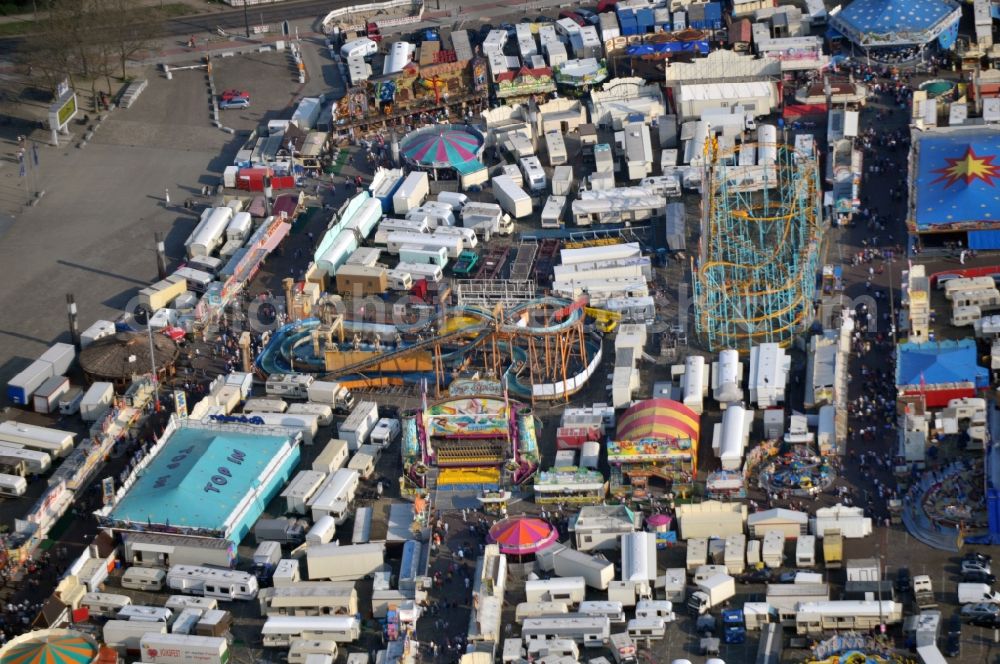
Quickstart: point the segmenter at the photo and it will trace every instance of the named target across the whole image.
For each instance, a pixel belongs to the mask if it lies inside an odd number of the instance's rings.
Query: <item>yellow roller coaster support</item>
[[[585,314],[595,320],[602,332],[607,333],[613,332],[619,324],[621,317],[620,313],[595,308],[585,307]]]

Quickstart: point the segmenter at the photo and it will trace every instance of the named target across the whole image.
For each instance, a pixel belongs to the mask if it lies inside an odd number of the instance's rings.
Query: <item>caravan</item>
[[[264,647],[289,647],[294,640],[300,639],[331,640],[340,643],[350,643],[360,638],[360,623],[357,617],[335,616],[302,617],[284,616],[269,616],[261,629]]]
[[[522,623],[521,634],[527,646],[533,641],[557,639],[571,639],[587,647],[601,647],[608,641],[610,634],[610,623],[607,617],[591,617],[578,614],[569,614],[565,616],[529,618]]]
[[[226,600],[252,600],[256,597],[259,585],[256,578],[248,573],[225,569],[188,565],[175,565],[170,567],[167,576],[167,587],[187,593]]]
[[[130,567],[123,575],[121,581],[121,585],[125,588],[150,592],[156,592],[163,589],[166,576],[164,570],[158,568],[144,567]]]
[[[119,611],[132,604],[131,598],[125,595],[109,593],[93,592],[87,592],[80,601],[80,607],[88,609],[90,615],[99,617],[112,618],[118,615]]]

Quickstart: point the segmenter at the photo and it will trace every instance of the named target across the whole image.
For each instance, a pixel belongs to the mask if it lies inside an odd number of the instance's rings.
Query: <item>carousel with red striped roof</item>
[[[617,496],[639,500],[648,499],[652,481],[662,483],[663,487],[681,495],[689,492],[697,472],[697,459],[700,430],[700,418],[694,411],[680,402],[660,398],[637,402],[619,418],[616,438],[607,444],[608,461],[611,466],[611,493]]]

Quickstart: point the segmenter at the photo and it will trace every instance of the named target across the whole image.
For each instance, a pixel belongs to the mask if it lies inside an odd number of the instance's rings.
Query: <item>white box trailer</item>
[[[446,250],[448,258],[457,258],[463,250],[464,238],[458,236],[408,232],[404,231],[395,231],[390,233],[387,239],[387,251],[392,254],[399,254],[402,248],[407,246],[442,247]]]
[[[581,449],[580,464],[581,468],[598,469],[600,458],[601,443],[594,441],[589,441],[584,443]]]
[[[288,415],[306,415],[316,417],[317,424],[322,427],[331,425],[333,421],[333,410],[331,406],[323,403],[293,403],[288,406],[286,413]]]
[[[336,533],[336,522],[334,517],[330,515],[325,515],[317,520],[306,534],[305,540],[308,545],[316,545],[327,544],[332,540]]]
[[[493,194],[500,206],[514,218],[522,218],[531,214],[532,210],[532,201],[530,196],[507,175],[500,175],[493,178],[492,183]]]
[[[229,659],[229,645],[227,639],[221,637],[197,636],[182,634],[148,634],[139,639],[144,664],[225,664]]]
[[[308,513],[307,504],[310,498],[316,493],[327,477],[327,473],[315,470],[303,470],[298,472],[280,496],[286,500],[286,513],[291,513],[303,515]]]
[[[384,563],[385,547],[383,543],[368,543],[364,544],[340,546],[335,544],[326,544],[310,547],[306,553],[307,572],[310,580],[328,579],[334,581],[350,581],[360,579],[380,569]]]
[[[65,374],[73,364],[76,358],[76,353],[75,348],[72,344],[60,343],[56,343],[43,353],[38,359],[51,364],[53,368],[53,375],[58,375]]]
[[[330,515],[335,518],[337,525],[342,524],[347,518],[359,481],[359,475],[357,471],[345,468],[341,468],[328,477],[307,504],[311,510],[313,519],[317,520],[323,516]]]
[[[580,576],[541,580],[529,580],[524,584],[527,602],[563,602],[574,607],[584,600],[586,593],[586,580]]]
[[[614,578],[614,565],[605,559],[596,557],[573,549],[565,548],[557,553],[553,558],[553,572],[560,577],[582,577],[588,586],[601,590],[606,590],[609,584]]]
[[[269,616],[261,629],[264,647],[289,647],[294,640],[304,638],[320,640],[331,640],[341,643],[349,643],[357,640],[361,635],[360,622],[357,617],[337,616],[319,616],[311,617],[289,616]]]
[[[350,450],[355,451],[366,442],[370,432],[378,420],[378,407],[375,402],[363,401],[358,403],[345,420],[338,428],[338,433],[341,439],[347,441]]]
[[[565,165],[563,166],[556,166],[553,171],[552,180],[552,194],[560,196],[568,196],[572,191],[574,184],[573,166]]]
[[[317,415],[307,414],[275,413],[266,412],[246,411],[252,412],[254,416],[262,419],[265,425],[281,427],[302,433],[302,442],[307,445],[312,444],[319,427]]]
[[[396,214],[404,214],[413,209],[419,207],[429,193],[429,180],[426,172],[414,171],[407,175],[400,186],[393,195],[393,208]]]
[[[103,641],[106,645],[124,653],[137,653],[140,649],[140,640],[147,635],[166,635],[168,626],[164,622],[150,622],[126,620],[110,620],[104,624],[102,631]]]
[[[37,360],[9,380],[7,387],[7,397],[13,403],[19,405],[28,405],[34,393],[43,383],[54,375],[53,366],[48,361]]]
[[[26,448],[45,452],[50,454],[55,458],[65,457],[72,450],[75,434],[65,431],[12,421],[0,423],[0,442],[14,443]]]
[[[397,271],[410,275],[412,281],[414,281],[422,279],[432,283],[439,283],[443,278],[443,269],[433,264],[417,264],[401,262],[397,266]]]
[[[112,383],[106,382],[95,382],[86,391],[80,404],[80,415],[83,420],[92,422],[97,420],[100,416],[112,403],[114,396],[114,388]]]
[[[203,211],[200,221],[184,244],[189,258],[211,255],[215,250],[221,246],[224,236],[225,230],[233,216],[233,210],[230,206],[210,208]]]
[[[32,396],[33,404],[33,408],[37,413],[46,414],[52,413],[58,411],[58,401],[70,388],[69,379],[61,375],[57,375],[49,378],[38,388]]]

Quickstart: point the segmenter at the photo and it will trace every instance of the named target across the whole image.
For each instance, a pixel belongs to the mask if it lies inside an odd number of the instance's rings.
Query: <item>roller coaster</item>
[[[794,334],[808,324],[811,316],[819,252],[823,232],[818,171],[815,158],[782,144],[765,146],[775,157],[774,164],[740,167],[735,154],[721,153],[713,143],[707,168],[701,253],[693,266],[696,330],[705,347],[712,352],[732,347],[746,353],[752,345],[769,342],[787,345]]]
[[[443,316],[406,330],[392,326],[343,320],[344,339],[317,343],[316,334],[322,323],[317,319],[298,320],[277,330],[255,361],[264,374],[294,371],[314,373],[327,380],[335,380],[353,389],[424,383],[435,386],[438,395],[462,369],[477,367],[496,377],[503,376],[512,396],[534,400],[567,399],[584,385],[598,365],[601,357],[601,339],[584,331],[584,306],[562,298],[542,297],[503,308],[459,307],[447,309]]]

